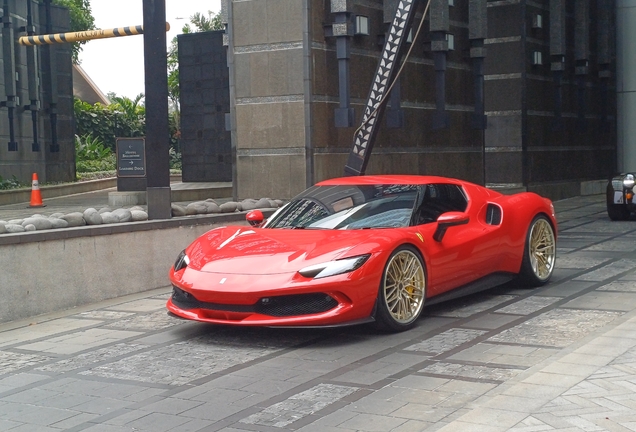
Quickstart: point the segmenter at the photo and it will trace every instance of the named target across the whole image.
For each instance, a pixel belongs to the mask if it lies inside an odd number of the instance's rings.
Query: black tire
[[[386,263],[378,292],[375,315],[376,327],[386,331],[399,332],[407,330],[414,326],[422,311],[426,295],[426,270],[419,252],[412,246],[404,245],[393,251]]]
[[[629,220],[630,216],[630,212],[628,208],[624,205],[618,204],[613,204],[607,203],[607,212],[610,219],[614,221],[622,221]]]
[[[551,277],[556,263],[556,238],[554,233],[554,229],[547,217],[543,215],[538,215],[533,219],[527,232],[521,268],[518,279],[524,286],[531,287],[536,287],[541,286],[547,283]]]

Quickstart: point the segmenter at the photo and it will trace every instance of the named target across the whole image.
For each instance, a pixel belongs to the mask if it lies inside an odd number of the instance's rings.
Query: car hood
[[[371,238],[372,234],[369,230],[317,230],[295,229],[274,229],[231,226],[211,230],[194,241],[186,250],[190,262],[188,267],[195,270],[212,273],[257,275],[289,273],[297,271],[309,265],[318,264],[345,257],[348,251]]]

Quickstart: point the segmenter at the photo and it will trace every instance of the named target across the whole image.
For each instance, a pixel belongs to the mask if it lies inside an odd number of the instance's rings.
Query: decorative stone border
[[[229,201],[219,205],[214,199],[208,199],[204,201],[198,201],[191,203],[186,206],[182,206],[177,204],[172,203],[172,215],[176,217],[199,214],[230,213],[240,211],[247,211],[255,209],[267,209],[278,208],[283,204],[283,200],[275,200],[267,198],[262,198],[258,200],[252,199],[246,199],[239,202]]]
[[[113,210],[109,207],[104,207],[98,210],[94,208],[88,208],[82,212],[60,213],[54,213],[49,216],[37,214],[21,219],[14,219],[7,221],[0,220],[0,234],[11,233],[18,233],[54,229],[119,223],[144,221],[148,220],[148,215],[144,208],[139,206],[128,208],[121,208]],[[274,209],[279,207],[283,204],[283,200],[275,200],[267,198],[257,199],[246,199],[239,202],[230,201],[220,204],[212,199],[190,203],[186,206],[173,203],[171,207],[173,217],[222,213],[231,213],[256,209]]]

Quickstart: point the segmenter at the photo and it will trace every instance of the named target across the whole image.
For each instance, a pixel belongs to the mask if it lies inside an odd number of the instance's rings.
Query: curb
[[[44,199],[90,192],[117,187],[117,177],[109,178],[62,184],[58,185],[50,185],[40,186],[40,190]],[[31,187],[12,190],[0,190],[0,206],[5,205],[24,203],[29,203],[31,196]],[[170,181],[181,181],[181,175],[170,175]]]
[[[117,186],[117,178],[108,178],[106,179],[92,180],[81,182],[57,185],[52,185],[40,186],[40,190],[44,199],[95,191],[115,187]],[[31,188],[25,189],[7,190],[0,191],[0,205],[4,205],[24,203],[29,203],[31,195]]]

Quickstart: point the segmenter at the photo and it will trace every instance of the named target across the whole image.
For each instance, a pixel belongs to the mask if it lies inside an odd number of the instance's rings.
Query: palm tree
[[[145,114],[145,107],[140,103],[144,97],[144,93],[140,93],[133,99],[123,96],[114,96],[111,98],[111,102],[118,104],[121,109],[126,117],[130,119],[135,119],[140,117]]]
[[[120,134],[124,134],[124,136],[140,136],[144,134],[145,128],[145,107],[142,102],[144,94],[140,93],[133,100],[125,96],[108,95],[112,103],[108,108],[112,114],[113,132],[116,138]]]
[[[193,32],[189,24],[186,24],[183,29],[183,33],[201,32],[219,30],[223,30],[224,28],[221,18],[220,12],[216,14],[208,10],[207,17],[200,13],[196,13],[190,17],[190,23],[195,26],[195,30]]]

